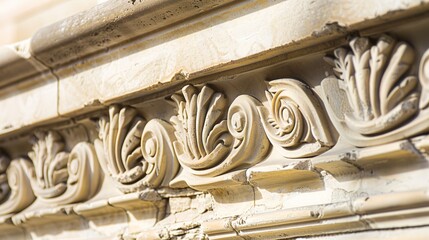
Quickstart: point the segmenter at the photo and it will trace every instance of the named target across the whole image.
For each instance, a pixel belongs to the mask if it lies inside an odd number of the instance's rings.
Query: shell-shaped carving
[[[261,161],[269,149],[269,145],[261,126],[256,108],[260,103],[255,99],[249,96],[239,96],[231,105],[227,114],[227,119],[224,118],[227,110],[227,100],[223,94],[215,91],[206,85],[199,91],[196,87],[188,85],[182,89],[182,94],[175,94],[171,97],[175,102],[177,106],[177,116],[172,117],[171,121],[175,129],[176,141],[174,141],[174,149],[178,159],[182,166],[195,175],[204,176],[216,176],[239,167],[250,166]]]
[[[268,82],[269,88],[266,94],[269,104],[269,108],[262,107],[258,107],[264,128],[270,140],[282,153],[286,157],[293,158],[313,156],[321,153],[327,150],[334,144],[331,135],[328,122],[327,122],[324,111],[318,99],[311,89],[305,84],[297,80],[291,79],[280,79]]]
[[[65,147],[61,137],[57,132],[51,131],[45,133],[39,132],[36,134],[37,140],[33,146],[33,151],[28,154],[32,160],[34,165],[34,169],[31,174],[32,182],[32,187],[36,196],[46,202],[58,204],[67,204],[86,200],[93,196],[98,189],[100,181],[100,174],[98,162],[93,145],[89,143],[83,142],[76,145],[70,153],[64,150]]]
[[[15,159],[9,163],[8,158],[4,155],[0,155],[0,180],[1,188],[0,215],[1,215],[19,212],[31,204],[35,199],[31,186],[29,176],[29,172],[32,168],[32,164],[25,159]]]
[[[109,118],[100,118],[100,139],[95,142],[97,153],[105,170],[118,184],[118,188],[122,191],[129,192],[148,187],[155,188],[168,181],[176,174],[178,167],[173,154],[170,137],[172,129],[166,122],[156,121],[151,121],[147,124],[134,108],[128,107],[121,108],[117,106],[112,106],[109,110]]]
[[[359,146],[364,146],[370,144],[366,139],[375,136],[385,134],[409,120],[417,114],[419,107],[419,92],[418,88],[419,82],[415,76],[407,76],[406,73],[414,62],[415,55],[413,50],[407,43],[399,42],[388,36],[384,35],[379,38],[376,44],[372,44],[369,38],[355,38],[350,43],[350,49],[340,48],[334,51],[335,58],[325,58],[334,67],[335,77],[329,77],[323,80],[322,85],[325,97],[327,108],[332,112],[331,119],[342,124],[339,131],[343,132],[341,128],[345,128],[348,133],[342,134],[353,143]]]

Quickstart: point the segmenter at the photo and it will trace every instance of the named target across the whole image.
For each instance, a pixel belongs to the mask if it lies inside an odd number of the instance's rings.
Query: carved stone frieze
[[[64,1],[27,1],[25,6],[0,0],[0,16],[5,24],[17,23],[1,35],[7,41],[12,34],[26,39],[0,48],[0,240],[115,239],[175,240],[211,239],[221,240],[248,239],[428,239],[429,230],[429,0],[236,1],[226,0]],[[52,13],[67,14],[68,18],[37,30],[38,19]],[[71,17],[72,11],[92,7]],[[26,37],[20,27],[31,28]]]
[[[74,146],[70,152],[65,151],[65,145],[59,133],[52,131],[47,132],[40,132],[36,133],[36,141],[33,146],[33,151],[28,153],[34,165],[31,176],[31,185],[36,196],[40,199],[49,203],[62,204],[72,203],[87,200],[95,194],[99,187],[100,179],[101,175],[97,158],[94,147],[91,143],[85,142],[81,142]]]

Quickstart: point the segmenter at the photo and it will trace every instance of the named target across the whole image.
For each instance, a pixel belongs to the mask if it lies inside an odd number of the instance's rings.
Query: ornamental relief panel
[[[200,86],[187,85],[174,94],[158,101],[175,106],[174,110],[159,118],[145,119],[146,114],[135,107],[114,105],[109,107],[108,116],[98,117],[98,136],[92,139],[87,136],[82,138],[76,137],[73,130],[60,133],[56,131],[36,132],[32,151],[28,153],[29,159],[22,158],[10,160],[6,154],[0,154],[0,215],[21,211],[37,199],[48,204],[61,205],[87,201],[98,193],[105,177],[112,178],[117,188],[124,194],[151,188],[172,187],[191,187],[201,190],[198,186],[205,184],[204,190],[218,187],[215,180],[239,171],[243,172],[251,167],[268,160],[272,151],[281,153],[286,162],[314,158],[332,148],[337,140],[331,129],[336,129],[340,136],[355,146],[362,147],[392,142],[426,132],[429,128],[426,123],[429,117],[429,100],[427,89],[429,85],[429,50],[424,54],[419,64],[415,60],[415,52],[409,44],[398,41],[389,36],[384,35],[375,40],[367,38],[356,38],[350,41],[350,48],[338,48],[326,61],[331,65],[335,75],[327,77],[321,81],[321,91],[316,93],[311,87],[300,80],[289,78],[278,79],[267,82],[267,89],[258,89],[266,95],[259,98],[244,94],[231,99],[219,88],[207,84]],[[409,70],[418,64],[418,76],[411,75]],[[67,148],[66,139],[81,139]]]

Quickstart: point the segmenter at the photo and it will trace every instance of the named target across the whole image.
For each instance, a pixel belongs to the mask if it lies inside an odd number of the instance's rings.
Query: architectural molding
[[[289,0],[260,2],[210,0],[184,1],[152,1],[106,2],[93,9],[42,29],[31,39],[7,48],[0,58],[0,109],[4,109],[0,117],[0,238],[27,239],[100,238],[144,239],[266,239],[323,237],[327,239],[379,232],[409,234],[404,228],[428,233],[429,135],[429,43],[423,33],[429,25],[428,2],[406,0],[406,6],[391,4],[380,7],[370,1],[359,4],[346,0],[357,9],[340,21],[336,15],[321,19],[318,27],[308,27],[314,16],[302,13],[301,8],[328,13],[348,8],[341,2],[326,3]],[[21,121],[17,108],[35,116]],[[72,24],[92,20],[91,24],[79,28]],[[9,66],[12,70],[1,70],[1,66]]]

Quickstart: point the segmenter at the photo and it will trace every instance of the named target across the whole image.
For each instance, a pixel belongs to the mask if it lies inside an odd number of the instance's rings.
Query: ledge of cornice
[[[184,20],[239,0],[179,0],[175,1],[167,0],[132,0],[128,1],[118,0],[110,0],[80,13],[40,29],[36,32],[32,38],[26,41],[10,45],[0,47],[0,87],[12,84],[48,70],[74,61],[130,40],[134,38],[163,28],[167,26]]]

